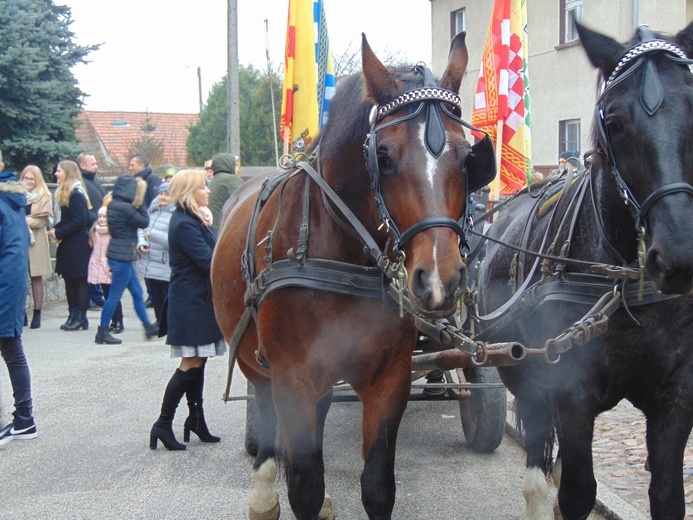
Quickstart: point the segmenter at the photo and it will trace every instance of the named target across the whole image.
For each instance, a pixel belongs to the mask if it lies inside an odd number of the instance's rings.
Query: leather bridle
[[[428,151],[437,158],[442,152],[446,143],[446,136],[440,112],[465,127],[486,134],[482,142],[476,144],[471,148],[487,153],[494,150],[488,134],[464,121],[450,110],[446,105],[451,105],[461,112],[461,101],[459,95],[453,92],[436,86],[435,81],[429,69],[422,65],[418,65],[413,69],[424,76],[424,87],[405,92],[384,106],[373,105],[369,120],[371,127],[364,144],[364,153],[371,181],[371,188],[375,195],[375,201],[382,223],[394,238],[393,251],[400,257],[406,245],[416,234],[433,227],[449,227],[460,237],[460,252],[464,255],[469,249],[467,233],[472,223],[469,211],[459,220],[446,216],[432,216],[423,218],[401,233],[391,216],[383,197],[377,153],[377,133],[382,130],[405,122],[415,118],[426,108],[425,144]],[[491,181],[495,176],[494,169],[489,177],[484,171],[483,178],[471,180],[466,176],[467,189],[466,195]],[[386,116],[404,107],[413,104],[418,105],[411,113],[379,125]]]
[[[596,104],[596,116],[598,136],[598,151],[605,161],[617,186],[619,195],[626,205],[630,207],[635,219],[635,226],[638,233],[643,233],[647,225],[647,216],[655,204],[666,196],[677,193],[686,193],[693,197],[693,186],[685,182],[675,182],[661,186],[639,203],[623,178],[617,166],[613,151],[605,118],[605,98],[615,87],[633,75],[638,68],[645,67],[646,78],[642,82],[640,104],[650,117],[656,112],[665,97],[654,63],[647,58],[650,52],[661,52],[667,58],[681,65],[690,67],[693,63],[680,48],[668,41],[655,38],[652,32],[645,27],[640,27],[638,31],[641,41],[626,52],[604,84],[602,92]]]

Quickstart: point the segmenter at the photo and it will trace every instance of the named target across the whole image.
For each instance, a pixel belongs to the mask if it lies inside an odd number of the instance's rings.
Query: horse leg
[[[255,395],[261,419],[259,426],[258,451],[254,462],[252,475],[254,486],[250,496],[249,516],[250,520],[277,520],[280,515],[280,509],[277,492],[274,487],[277,471],[275,456],[276,429],[277,421],[273,403],[270,382],[266,380],[260,383],[254,382],[256,394]]]
[[[690,418],[690,413],[678,408],[656,418],[647,416],[647,444],[651,477],[649,489],[650,507],[651,515],[653,519],[679,520],[685,517],[685,501],[683,481],[683,458],[686,444],[691,431],[691,419],[683,420],[684,417]]]
[[[567,520],[583,520],[587,518],[592,510],[596,501],[597,485],[593,471],[592,444],[594,424],[594,416],[582,410],[578,404],[571,401],[568,405],[560,407],[557,412],[556,428],[560,447],[561,465],[558,499],[561,515]]]
[[[300,520],[313,520],[318,518],[322,507],[326,499],[324,477],[323,444],[324,421],[331,402],[331,386],[325,385],[325,392],[315,392],[314,388],[315,380],[300,385],[301,376],[285,376],[281,380],[291,382],[286,384],[279,382],[278,373],[273,375],[273,392],[286,453],[286,476],[289,502],[296,518]],[[316,400],[316,393],[323,393],[322,397]]]
[[[370,520],[390,520],[395,501],[396,487],[394,469],[397,435],[402,416],[406,407],[410,391],[411,368],[398,374],[392,366],[387,376],[382,378],[376,385],[363,392],[358,392],[363,405],[363,455],[365,462],[361,478],[362,502]]]
[[[553,520],[554,516],[547,502],[548,489],[547,474],[551,467],[551,462],[553,443],[553,429],[549,408],[544,405],[527,407],[521,399],[516,399],[517,413],[523,427],[526,453],[526,469],[522,490],[526,505],[525,519],[530,520]]]

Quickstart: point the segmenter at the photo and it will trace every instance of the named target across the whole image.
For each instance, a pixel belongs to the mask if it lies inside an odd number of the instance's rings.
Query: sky
[[[159,0],[54,0],[55,5],[66,5],[71,8],[73,21],[71,28],[77,44],[84,45],[103,44],[87,56],[89,63],[75,65],[73,72],[81,89],[86,93],[85,106],[86,110],[198,113],[200,92],[205,103],[211,87],[227,73],[227,0],[199,0],[195,1]],[[430,0],[324,0],[325,11],[332,54],[340,55],[350,46],[360,48],[360,32],[365,33],[372,48],[378,54],[398,52],[412,63],[422,61],[431,64]],[[267,71],[265,19],[269,28],[269,54],[275,72],[283,59],[289,0],[237,0],[239,63]],[[198,66],[202,76],[201,89],[198,80]]]

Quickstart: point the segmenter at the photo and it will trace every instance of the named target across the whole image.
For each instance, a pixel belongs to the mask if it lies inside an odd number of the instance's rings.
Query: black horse
[[[524,432],[527,452],[527,473],[523,484],[528,518],[554,518],[546,501],[546,475],[552,472],[559,489],[558,502],[564,519],[586,519],[595,504],[596,490],[591,450],[595,417],[626,398],[643,411],[647,419],[647,443],[651,481],[649,491],[652,518],[683,519],[685,510],[682,470],[684,450],[693,424],[693,155],[693,75],[689,67],[693,53],[693,23],[671,39],[641,27],[626,45],[579,25],[578,30],[585,51],[604,82],[597,102],[594,125],[595,152],[589,172],[566,179],[563,192],[556,193],[556,182],[518,194],[503,207],[490,232],[494,241],[480,270],[479,307],[486,335],[496,340],[521,340],[531,348],[543,348],[547,359],[532,355],[518,366],[499,368],[500,376],[515,397],[518,420]],[[553,443],[556,435],[560,449],[559,460],[552,464]],[[587,311],[602,294],[607,308]],[[596,331],[612,311],[607,330]],[[578,327],[569,327],[583,315],[588,316]]]

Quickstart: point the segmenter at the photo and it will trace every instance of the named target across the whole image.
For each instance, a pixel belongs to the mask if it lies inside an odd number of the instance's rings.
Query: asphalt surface
[[[12,442],[0,447],[0,470],[3,476],[0,497],[2,514],[8,518],[134,519],[247,518],[248,501],[252,486],[251,471],[252,459],[244,450],[245,402],[222,403],[221,398],[225,383],[228,357],[209,359],[206,376],[205,409],[211,431],[223,437],[220,444],[202,444],[193,436],[185,452],[169,452],[160,445],[156,451],[149,450],[149,429],[157,417],[164,388],[178,361],[169,358],[169,348],[162,339],[147,342],[126,294],[123,345],[105,346],[93,343],[100,312],[89,311],[90,330],[66,333],[58,328],[66,319],[66,303],[45,305],[42,329],[26,329],[23,338],[31,371],[38,439]],[[525,452],[507,435],[496,452],[482,456],[466,448],[456,402],[410,402],[399,435],[396,469],[397,497],[393,519],[463,518],[468,519],[524,519],[524,501],[521,491]],[[327,488],[332,497],[337,519],[366,519],[360,500],[359,476],[362,469],[359,403],[334,403],[327,420],[325,450]],[[0,368],[0,423],[8,422],[12,408],[11,390],[4,366]],[[282,476],[277,481],[283,518],[292,518]],[[183,402],[173,426],[180,442],[187,409]],[[245,395],[245,381],[239,370],[235,370],[233,395]],[[594,514],[589,519],[620,517],[613,514]]]

